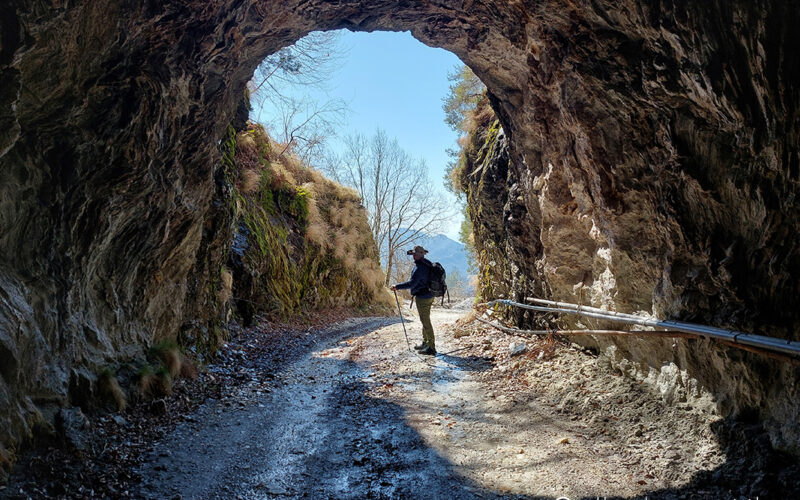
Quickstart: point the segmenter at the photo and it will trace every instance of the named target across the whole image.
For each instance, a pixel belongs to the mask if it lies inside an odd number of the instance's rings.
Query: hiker
[[[397,284],[391,287],[392,292],[401,289],[410,289],[410,293],[415,297],[419,314],[420,320],[423,326],[423,342],[419,345],[413,347],[422,354],[429,355],[436,355],[434,335],[433,329],[430,318],[431,306],[435,298],[428,288],[433,263],[424,257],[429,252],[421,246],[415,246],[413,250],[408,250],[407,255],[413,255],[415,266],[409,281]]]

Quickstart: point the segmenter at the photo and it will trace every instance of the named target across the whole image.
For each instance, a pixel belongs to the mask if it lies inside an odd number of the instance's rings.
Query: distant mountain
[[[422,238],[408,246],[411,248],[416,245],[421,245],[430,252],[425,257],[434,262],[440,262],[449,275],[455,270],[458,270],[461,275],[465,277],[469,275],[466,247],[460,242],[454,240],[442,234],[436,235],[429,235]]]

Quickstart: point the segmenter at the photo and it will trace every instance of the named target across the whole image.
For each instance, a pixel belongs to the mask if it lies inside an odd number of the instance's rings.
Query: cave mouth
[[[219,317],[207,294],[229,242],[223,204],[216,196],[220,138],[234,119],[248,82],[261,60],[315,30],[408,31],[421,43],[451,51],[482,79],[509,141],[509,170],[491,186],[498,189],[478,221],[512,268],[493,277],[513,296],[538,295],[575,303],[584,296],[616,310],[647,313],[797,339],[800,322],[796,285],[800,267],[798,200],[798,104],[800,13],[786,2],[729,0],[712,3],[569,4],[520,2],[274,1],[154,2],[69,2],[46,8],[33,1],[18,0],[12,13],[0,20],[0,219],[4,230],[0,238],[0,350],[16,357],[6,412],[0,424],[13,443],[28,433],[28,397],[56,402],[85,365],[101,366],[153,342],[189,332],[199,345],[215,333]],[[617,351],[657,370],[667,360],[678,360],[700,384],[729,397],[731,413],[751,405],[773,423],[773,438],[787,449],[798,450],[796,372],[703,346],[649,342],[646,349],[620,340]],[[719,358],[708,364],[709,351]]]
[[[470,67],[487,88],[492,98],[492,105],[510,135],[511,129],[508,117],[513,116],[513,107],[521,104],[522,89],[528,79],[526,74],[514,70],[515,60],[523,59],[529,48],[519,22],[524,17],[522,7],[516,5],[506,12],[481,4],[453,7],[440,5],[385,2],[354,2],[342,5],[314,4],[297,9],[293,4],[282,5],[268,14],[260,9],[250,8],[237,21],[239,30],[247,33],[248,44],[237,58],[239,63],[234,71],[228,71],[226,77],[228,86],[237,91],[244,88],[262,61],[314,33],[327,33],[341,31],[356,33],[410,33],[415,40],[433,49],[441,49],[454,55],[464,64]]]

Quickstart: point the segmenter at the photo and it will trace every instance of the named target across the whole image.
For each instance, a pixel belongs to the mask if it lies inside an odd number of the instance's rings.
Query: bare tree
[[[330,137],[334,136],[342,118],[347,110],[346,106],[341,100],[331,100],[321,104],[308,98],[300,99],[290,96],[276,102],[280,116],[269,127],[274,139],[283,144],[280,155],[288,153],[295,155],[305,164],[319,163],[324,156],[323,152],[327,141]]]
[[[258,99],[273,99],[286,95],[288,89],[300,87],[312,87],[323,88],[330,77],[338,68],[348,52],[339,45],[341,34],[335,31],[328,32],[312,32],[288,47],[284,48],[265,58],[256,70],[251,83],[251,97]]]
[[[306,163],[320,162],[325,143],[337,131],[341,118],[347,113],[347,104],[338,98],[321,102],[304,93],[302,89],[314,88],[324,90],[333,73],[339,68],[347,52],[339,43],[340,34],[336,32],[312,32],[295,43],[267,57],[258,67],[249,86],[251,99],[261,109],[268,107],[277,110],[278,117],[265,123],[274,139],[285,145],[280,154],[293,153]],[[256,119],[260,121],[260,112]]]
[[[358,135],[348,137],[345,142],[346,147],[342,157],[326,168],[335,179],[356,189],[361,196],[368,213],[370,227],[381,254],[381,258],[386,272],[386,285],[390,282],[396,252],[423,234],[436,232],[453,214],[445,199],[435,189],[429,179],[427,166],[424,161],[414,159],[401,148],[395,139],[390,139],[380,128],[370,140]]]
[[[393,264],[391,274],[391,278],[386,281],[397,283],[403,282],[409,279],[409,277],[415,265],[412,257],[406,255],[405,249],[401,249],[396,252],[393,258]],[[410,295],[406,289],[400,293],[407,299]]]

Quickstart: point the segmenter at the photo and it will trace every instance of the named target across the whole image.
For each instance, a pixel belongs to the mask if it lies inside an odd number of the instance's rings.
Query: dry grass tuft
[[[237,136],[236,140],[236,144],[237,150],[245,151],[249,152],[253,151],[257,151],[256,140],[254,136],[246,133],[242,133]]]
[[[167,370],[171,377],[177,376],[181,370],[182,357],[177,344],[173,341],[166,340],[153,345],[150,350],[150,355],[161,363],[162,367]]]
[[[8,469],[13,462],[14,457],[12,452],[8,450],[0,443],[0,469]]]
[[[337,198],[355,203],[360,203],[360,197],[358,193],[355,189],[331,182],[334,186],[334,193]]]
[[[319,207],[317,200],[318,194],[315,189],[315,185],[311,183],[306,183],[301,187],[311,193],[311,195],[308,199],[307,203],[308,215],[308,221],[311,223],[315,223],[319,224],[323,222],[322,216]]]
[[[495,114],[489,103],[488,99],[480,99],[475,110],[471,113],[469,117],[468,130],[476,130],[480,128],[488,128],[489,123],[495,119]]]
[[[136,385],[136,393],[139,399],[143,400],[148,398],[153,392],[156,381],[156,376],[154,370],[150,365],[146,364],[140,368],[137,376]]]
[[[182,361],[182,355],[176,347],[175,349],[171,349],[165,352],[163,358],[163,365],[166,370],[169,374],[171,378],[177,377],[181,373]]]
[[[296,156],[284,155],[279,161],[293,176],[298,184],[308,184],[322,186],[337,184],[326,178],[322,173],[310,166],[303,164]]]
[[[192,360],[186,357],[183,357],[181,367],[180,376],[187,379],[193,380],[197,379],[198,375],[198,370],[196,366]]]
[[[321,185],[327,182],[332,182],[324,177],[322,173],[315,169],[309,169],[310,174],[310,178],[308,182],[317,185]]]
[[[329,247],[329,243],[327,227],[323,223],[317,222],[311,222],[306,229],[306,238],[320,248],[325,249]]]
[[[279,163],[274,163],[270,165],[269,184],[272,190],[286,189],[298,185],[292,173],[281,164]]]
[[[357,263],[357,267],[360,279],[367,286],[369,290],[377,290],[383,286],[385,275],[378,265],[372,259],[362,259]]]
[[[167,396],[172,394],[173,378],[168,368],[163,366],[162,366],[155,375],[155,379],[153,389],[154,394],[161,396]]]
[[[473,308],[465,315],[456,322],[457,326],[459,324],[463,325],[470,324],[474,323],[476,319],[481,313]]]
[[[349,230],[345,231],[344,228],[337,233],[334,238],[335,253],[340,259],[344,259],[347,254],[354,254],[356,249],[363,240],[363,235],[356,229],[351,226]]]
[[[247,194],[251,194],[257,191],[260,184],[261,176],[260,172],[253,170],[244,170],[241,176],[241,180],[239,189],[242,193]]]
[[[104,404],[110,404],[118,411],[124,411],[127,405],[127,398],[125,393],[119,384],[117,379],[110,370],[104,370],[100,375],[98,382],[98,392]]]

